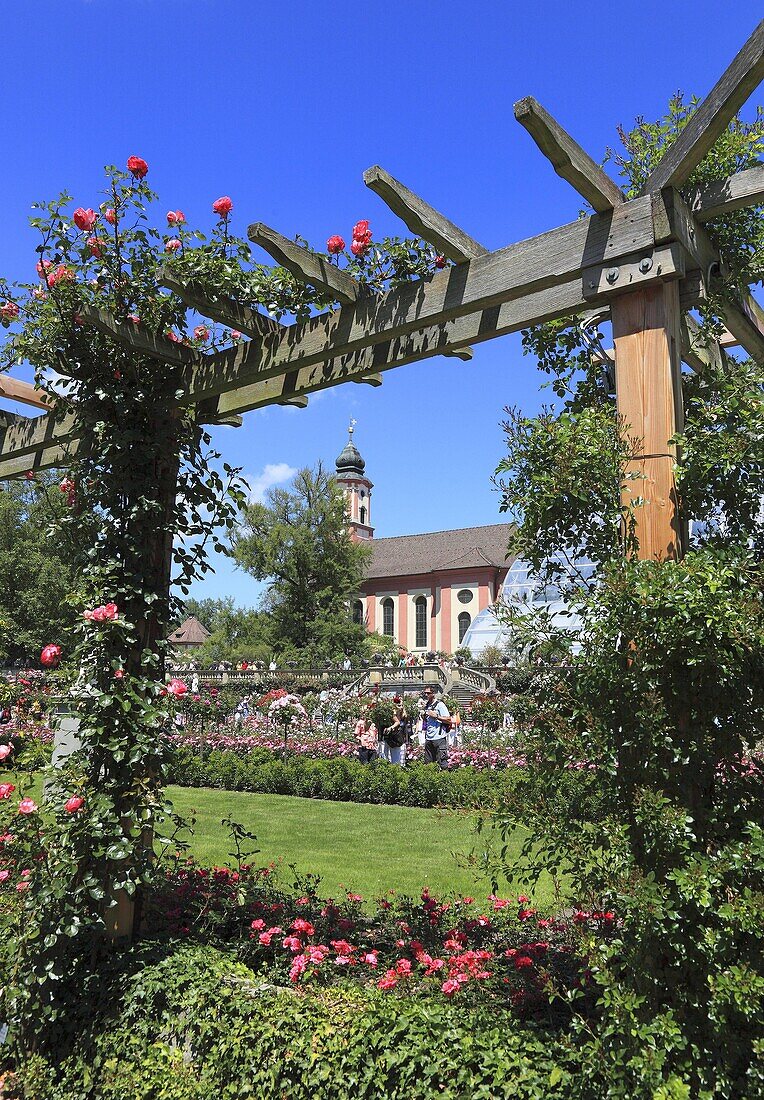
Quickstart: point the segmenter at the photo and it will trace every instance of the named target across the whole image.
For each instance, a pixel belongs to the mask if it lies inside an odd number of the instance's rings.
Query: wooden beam
[[[12,377],[4,373],[0,373],[0,397],[4,398],[42,409],[49,410],[56,402],[42,389],[30,383]]]
[[[464,362],[472,361],[474,354],[473,348],[466,346],[468,347],[462,347],[450,349],[442,353],[444,356],[457,358]]]
[[[638,453],[627,466],[626,473],[637,476],[625,482],[621,498],[625,508],[632,508],[639,545],[639,558],[645,560],[677,560],[684,550],[674,470],[677,457],[676,447],[668,442],[682,426],[681,384],[678,352],[680,313],[678,283],[672,282],[616,297],[610,305],[616,354],[616,393],[617,409],[627,437],[636,441]]]
[[[642,195],[668,186],[680,187],[702,160],[739,109],[764,78],[764,20],[762,20],[709,93],[701,103],[673,144],[668,148],[642,188]]]
[[[690,209],[698,221],[705,222],[724,214],[747,207],[764,203],[764,165],[758,165],[723,179],[717,180],[694,189],[687,195],[686,200]]]
[[[691,315],[685,314],[682,318],[680,327],[681,347],[681,357],[695,372],[701,374],[705,370],[710,368],[719,369],[725,365],[725,353],[716,340],[710,340],[705,337],[699,324]]]
[[[671,232],[703,274],[707,281],[717,275],[722,278],[726,275],[722,260],[707,232],[693,217],[686,203],[675,190],[667,189],[661,192]],[[749,355],[760,362],[764,362],[764,313],[746,288],[736,293],[726,287],[724,297],[719,306],[719,311],[729,331]],[[659,221],[659,217],[656,221],[656,234]]]
[[[624,203],[611,212],[577,220],[559,228],[438,273],[425,282],[410,283],[383,294],[366,297],[356,303],[289,327],[281,336],[267,337],[205,356],[204,362],[185,371],[186,400],[193,401],[290,370],[318,363],[464,315],[490,311],[514,299],[527,298],[527,309],[514,312],[512,331],[580,308],[581,287],[572,295],[570,285],[559,296],[557,307],[545,297],[542,304],[534,299],[535,292],[580,280],[582,271],[598,264],[613,264],[640,249],[649,257],[655,240],[650,196]],[[481,340],[479,333],[440,348],[440,352]]]
[[[69,465],[77,453],[81,444],[79,440],[73,440],[69,443],[42,448],[34,454],[18,455],[7,457],[0,456],[0,481],[22,476],[29,470],[37,471]]]
[[[624,196],[619,187],[543,107],[532,97],[525,97],[514,105],[514,114],[517,121],[528,131],[540,150],[550,161],[556,173],[572,185],[585,200],[599,213],[612,209],[624,201]]]
[[[364,183],[384,200],[386,204],[404,223],[411,232],[436,247],[439,252],[456,263],[463,263],[477,257],[486,255],[489,251],[379,166],[379,164],[366,170],[363,175]]]
[[[300,280],[326,292],[333,299],[347,303],[355,302],[359,296],[361,288],[359,282],[330,262],[329,258],[318,254],[290,240],[262,223],[255,223],[248,228],[248,235],[250,240],[261,247],[281,265],[289,270]]]
[[[281,406],[301,408],[304,408],[308,406],[309,400],[307,396],[301,395],[295,395],[276,401],[275,403]]]
[[[382,385],[382,378],[380,373],[375,373],[373,374],[367,374],[352,378],[351,381],[357,383],[370,385],[374,387],[378,387]]]
[[[285,327],[279,322],[232,299],[220,297],[212,301],[197,287],[192,283],[183,281],[165,269],[161,269],[158,275],[158,283],[176,294],[186,305],[212,320],[253,337],[281,331]]]
[[[49,414],[24,420],[6,431],[0,450],[0,455],[7,457],[31,454],[40,449],[53,445],[59,446],[76,437],[78,433],[78,426],[73,413],[67,413],[58,419]]]
[[[140,352],[150,357],[169,364],[185,366],[199,363],[202,357],[195,351],[180,343],[176,343],[165,338],[151,334],[139,325],[118,322],[113,316],[105,311],[83,305],[78,308],[83,321],[132,350]]]

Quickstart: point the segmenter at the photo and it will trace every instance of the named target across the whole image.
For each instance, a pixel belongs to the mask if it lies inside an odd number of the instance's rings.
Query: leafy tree
[[[353,622],[349,603],[359,589],[370,550],[364,544],[352,542],[348,534],[345,498],[335,479],[319,463],[316,468],[299,470],[290,489],[271,488],[264,503],[254,502],[245,507],[242,528],[234,541],[233,554],[241,566],[258,579],[269,581],[263,605],[269,616],[274,650],[282,657],[299,657],[312,661],[333,658],[341,654],[357,655],[365,638],[365,626]]]
[[[65,499],[53,477],[40,475],[37,481],[13,481],[0,490],[0,660],[10,662],[37,662],[41,648],[51,642],[61,643],[77,616],[67,603],[72,584],[71,569],[67,559],[67,544],[60,539],[51,539],[48,534],[49,526],[65,512]]]
[[[763,1097],[764,913],[764,799],[756,751],[764,730],[764,396],[764,364],[747,359],[728,360],[723,369],[684,378],[685,414],[677,473],[682,517],[693,524],[688,555],[681,562],[640,561],[630,515],[620,506],[625,467],[632,447],[579,331],[556,322],[525,334],[525,345],[548,374],[558,402],[533,418],[511,411],[505,425],[509,450],[497,473],[503,507],[515,521],[512,550],[530,562],[543,582],[554,579],[575,606],[583,622],[581,657],[536,677],[524,702],[527,803],[521,818],[506,812],[502,831],[531,826],[530,864],[569,872],[576,903],[616,911],[620,922],[612,942],[592,946],[592,973],[600,988],[601,1019],[590,1036],[594,1071],[585,1096]],[[616,159],[633,194],[691,116],[692,106],[675,99],[665,118],[623,135],[627,154]],[[707,228],[732,261],[736,279],[756,283],[764,270],[762,209],[731,212]],[[724,176],[757,162],[762,148],[764,122],[760,114],[751,126],[736,121],[724,134],[686,185]],[[567,768],[581,760],[590,764],[602,815],[596,819],[560,817]],[[709,339],[717,332],[723,285],[703,310],[702,326]],[[575,568],[583,553],[597,566],[591,578]]]

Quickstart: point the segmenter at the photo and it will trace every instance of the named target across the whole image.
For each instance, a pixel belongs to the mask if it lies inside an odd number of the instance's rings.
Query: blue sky
[[[29,278],[36,258],[27,220],[30,204],[68,189],[82,206],[97,205],[104,163],[122,163],[133,153],[149,161],[151,183],[169,208],[182,207],[191,223],[212,227],[211,202],[223,193],[233,197],[233,227],[245,236],[247,224],[260,220],[320,247],[333,232],[348,237],[356,219],[369,218],[375,237],[406,231],[361,179],[364,169],[378,162],[489,248],[502,246],[576,218],[582,202],[556,175],[512,115],[512,104],[531,93],[596,157],[617,142],[616,124],[630,125],[636,115],[657,118],[674,90],[704,95],[762,17],[759,1],[643,0],[637,4],[546,2],[530,4],[409,0],[323,4],[292,0],[277,7],[246,0],[3,0],[4,156],[0,187],[4,226],[0,271],[9,280]],[[356,439],[375,487],[371,516],[379,536],[498,522],[500,516],[490,477],[502,455],[501,408],[511,403],[533,412],[544,399],[533,363],[522,356],[519,335],[477,346],[472,363],[440,358],[388,372],[380,389],[349,384],[315,396],[306,410],[269,409],[247,414],[243,429],[216,429],[215,442],[226,458],[261,486],[317,459],[332,462],[344,444],[349,417],[357,419]],[[221,559],[215,575],[196,586],[194,596],[233,595],[240,604],[254,603],[260,586]]]

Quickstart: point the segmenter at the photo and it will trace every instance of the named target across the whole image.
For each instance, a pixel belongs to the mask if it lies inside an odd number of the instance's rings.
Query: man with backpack
[[[424,736],[424,763],[437,763],[442,770],[446,770],[448,766],[448,738],[451,722],[450,714],[445,704],[442,700],[437,699],[435,689],[432,685],[428,685],[424,692],[423,728]]]

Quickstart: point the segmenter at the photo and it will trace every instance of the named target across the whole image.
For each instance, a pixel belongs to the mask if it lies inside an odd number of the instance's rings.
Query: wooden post
[[[639,478],[628,482],[623,491],[624,505],[641,496],[645,502],[634,511],[640,558],[650,560],[677,560],[683,556],[685,539],[679,519],[674,467],[678,451],[668,441],[682,427],[683,419],[680,368],[680,310],[678,281],[669,281],[611,299],[611,314],[616,357],[616,392],[618,413],[630,438],[637,440],[637,454],[627,469],[639,473]]]

